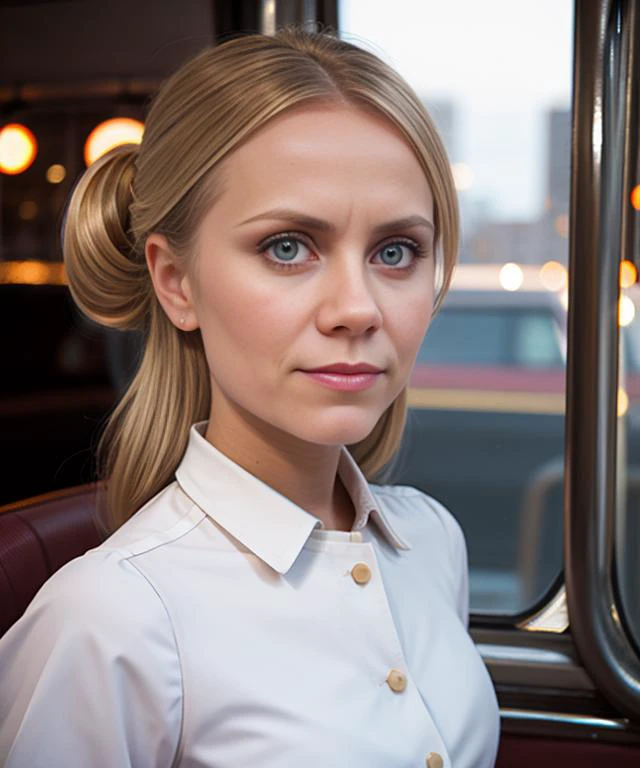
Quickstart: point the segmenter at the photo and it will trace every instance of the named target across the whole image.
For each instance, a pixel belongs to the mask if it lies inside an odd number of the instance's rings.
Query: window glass
[[[627,374],[636,374],[640,373],[640,317],[638,313],[640,306],[640,288],[634,287],[633,291],[627,291],[623,293],[623,297],[627,296],[631,304],[627,304],[627,299],[621,299],[630,310],[632,317],[628,324],[623,326],[621,330],[622,342],[625,348],[625,361]]]
[[[463,309],[450,308],[445,306],[432,321],[417,357],[417,364],[428,364],[474,366],[518,366],[536,368],[558,368],[564,365],[557,322],[552,312],[541,310],[483,308]]]
[[[534,368],[546,368],[563,366],[563,359],[553,315],[549,313],[545,314],[541,312],[522,314],[514,325],[515,338],[514,345],[514,362],[519,365]]]
[[[392,481],[416,486],[442,501],[460,521],[467,538],[471,579],[471,608],[477,612],[518,612],[530,608],[549,588],[562,568],[562,508],[566,326],[573,3],[569,0],[542,0],[537,3],[513,3],[508,0],[457,0],[453,2],[402,0],[340,0],[339,23],[342,37],[382,56],[408,80],[433,117],[447,148],[459,197],[462,223],[460,266],[451,292],[424,339],[409,389],[410,414],[403,449],[391,475]]]
[[[460,310],[444,308],[433,320],[418,355],[418,363],[474,365],[505,365],[509,363],[510,341],[510,318],[508,313],[496,311],[489,308],[485,310]]]
[[[638,646],[640,646],[640,591],[638,587],[638,558],[640,554],[640,447],[640,285],[634,284],[621,289],[620,310],[619,314],[621,359],[619,369],[617,440],[618,483],[616,495],[616,551],[615,555],[616,577],[624,624],[631,632]],[[637,279],[637,272],[628,261],[626,265]],[[637,226],[640,235],[640,219]]]

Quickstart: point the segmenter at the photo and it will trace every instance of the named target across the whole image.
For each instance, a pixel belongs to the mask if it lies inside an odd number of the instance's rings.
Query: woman
[[[202,53],[168,80],[150,108],[142,146],[116,149],[89,168],[73,193],[65,225],[64,252],[72,295],[85,314],[109,327],[143,330],[146,341],[142,362],[105,435],[107,504],[115,531],[103,545],[67,565],[50,579],[0,645],[0,755],[8,766],[262,766],[437,767],[480,768],[494,764],[498,730],[497,706],[490,679],[467,632],[468,592],[465,543],[459,525],[439,503],[413,488],[369,485],[366,480],[387,464],[398,448],[405,417],[407,380],[430,319],[448,285],[457,249],[457,208],[447,157],[425,110],[409,86],[375,56],[328,35],[287,30],[274,37],[244,36]],[[441,259],[437,296],[435,260]]]

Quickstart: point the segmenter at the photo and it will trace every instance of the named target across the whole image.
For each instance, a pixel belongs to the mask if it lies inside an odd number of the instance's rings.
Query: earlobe
[[[167,316],[175,326],[185,331],[195,330],[198,325],[188,277],[182,263],[175,255],[164,235],[153,233],[147,239],[145,246],[145,257],[155,293]]]

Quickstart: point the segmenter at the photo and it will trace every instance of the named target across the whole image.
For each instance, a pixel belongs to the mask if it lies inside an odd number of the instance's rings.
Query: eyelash
[[[405,245],[411,249],[415,258],[410,265],[403,267],[390,267],[391,270],[401,272],[407,272],[414,268],[418,259],[424,258],[429,255],[429,250],[416,241],[405,237],[398,237],[381,244],[376,252],[376,254],[386,247],[390,245],[400,244]],[[299,242],[311,250],[313,250],[306,237],[300,233],[294,232],[285,232],[270,237],[260,243],[257,247],[257,252],[262,255],[271,247],[283,241],[289,240]],[[276,261],[265,256],[265,258],[273,268],[281,270],[293,270],[299,268],[304,265]]]

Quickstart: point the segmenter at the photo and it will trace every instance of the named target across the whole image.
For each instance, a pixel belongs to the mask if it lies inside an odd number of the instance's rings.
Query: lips
[[[355,364],[345,363],[336,363],[325,366],[316,367],[309,369],[301,369],[307,373],[323,373],[349,375],[364,374],[368,373],[373,374],[382,373],[384,369],[365,363],[359,363]]]
[[[315,368],[311,370],[301,370],[300,373],[308,379],[326,388],[335,390],[339,392],[359,392],[372,388],[384,373],[381,369],[367,363],[358,363],[354,365],[347,363],[335,363],[331,365],[325,365],[320,368]]]
[[[310,380],[329,389],[345,393],[354,393],[369,389],[374,386],[384,372],[384,370],[366,363],[335,363],[330,365],[318,367],[311,369],[300,369],[301,374]]]

